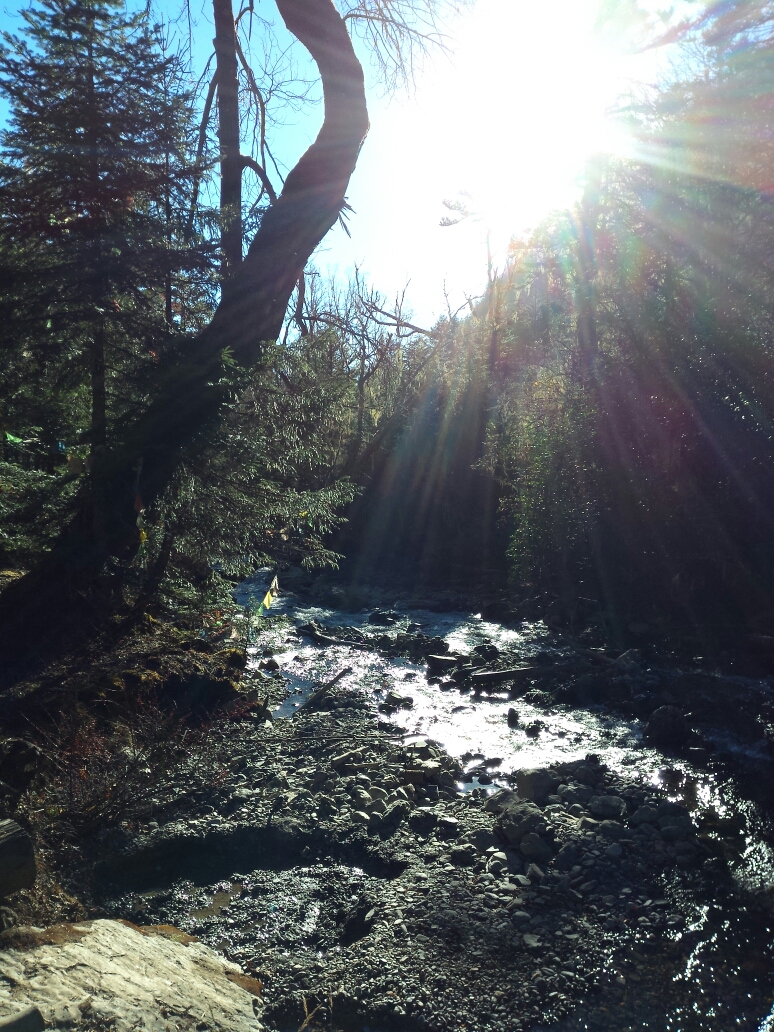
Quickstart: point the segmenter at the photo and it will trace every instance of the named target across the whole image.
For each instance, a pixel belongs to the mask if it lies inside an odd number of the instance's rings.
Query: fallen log
[[[33,844],[29,834],[14,820],[0,820],[0,898],[4,898],[22,889],[29,888],[34,884],[36,877],[36,868]]]
[[[505,670],[483,671],[471,674],[468,680],[473,689],[485,689],[516,680],[528,675],[534,676],[539,673],[541,668],[533,666],[519,667]]]
[[[336,683],[347,674],[352,672],[352,668],[347,667],[341,671],[331,680],[327,682],[309,696],[298,708],[297,713],[304,709],[310,709],[323,698]]]

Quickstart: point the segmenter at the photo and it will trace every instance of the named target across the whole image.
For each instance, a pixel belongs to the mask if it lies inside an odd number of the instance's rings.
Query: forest
[[[682,757],[683,789],[663,777],[659,790],[625,782],[608,755],[562,754],[498,780],[432,742],[397,758],[405,793],[344,750],[387,727],[342,726],[331,755],[307,751],[274,719],[274,745],[254,745],[279,779],[250,843],[271,855],[286,844],[273,824],[301,801],[283,798],[326,790],[340,851],[372,877],[396,877],[409,824],[425,846],[462,821],[463,797],[497,823],[472,824],[452,848],[451,867],[495,883],[509,870],[526,911],[551,885],[573,909],[572,931],[600,925],[598,967],[540,954],[540,939],[515,921],[528,987],[507,1012],[514,1031],[570,1019],[581,980],[606,992],[604,955],[635,919],[620,915],[587,877],[591,828],[625,894],[652,877],[635,911],[647,956],[659,927],[677,933],[691,917],[675,912],[660,922],[645,895],[671,899],[635,840],[659,808],[663,866],[694,871],[707,893],[732,832],[714,825],[695,838],[662,821],[699,819],[682,793],[691,769],[736,793],[762,841],[774,782],[774,7],[765,0],[696,1],[653,20],[636,2],[598,4],[599,24],[643,51],[670,48],[668,73],[617,101],[630,153],[588,157],[575,204],[550,212],[527,234],[514,234],[503,260],[429,326],[360,269],[330,274],[317,261],[324,239],[359,216],[347,202],[368,128],[371,91],[408,83],[469,5],[450,0],[273,0],[271,17],[252,2],[206,4],[215,36],[205,67],[186,6],[124,4],[120,0],[31,0],[0,41],[0,838],[4,824],[22,828],[38,856],[38,886],[23,880],[0,894],[12,898],[3,936],[19,927],[116,916],[141,925],[176,926],[184,897],[141,905],[99,881],[112,834],[127,840],[110,854],[115,872],[155,834],[181,798],[209,806],[233,782],[227,817],[247,800],[252,761],[232,752],[239,725],[269,729],[283,680],[268,682],[291,612],[270,616],[286,585],[313,645],[341,658],[304,674],[315,693],[298,705],[311,712],[352,674],[349,653],[423,660],[430,685],[475,692],[489,679],[535,708],[563,706],[638,721],[672,776]],[[361,1010],[275,978],[247,947],[214,947],[268,986],[266,1028],[507,1028],[497,1003],[480,1011],[406,1002]],[[470,613],[499,629],[466,652],[448,630],[412,613]],[[251,850],[229,837],[238,860],[221,868],[208,859],[204,876],[169,846],[159,863],[200,887],[239,868]],[[277,158],[298,110],[316,110],[322,127],[292,168]],[[373,934],[373,892],[342,908],[340,943]],[[399,680],[377,709],[387,720],[412,707]],[[544,821],[580,805],[578,840]],[[506,707],[526,746],[549,731]],[[429,934],[468,941],[442,910]],[[561,1028],[651,1028],[597,1017]],[[489,804],[492,785],[536,812]],[[749,754],[716,743],[720,727],[741,735]],[[519,114],[503,99],[503,132],[519,135]],[[763,996],[736,1020],[758,1029]],[[330,786],[348,774],[351,814]],[[502,932],[482,947],[513,959]],[[291,65],[286,38],[305,48],[301,70]],[[475,215],[457,201],[447,226]],[[244,585],[260,584],[244,618]],[[217,1028],[242,1028],[242,1018],[217,1018]]]

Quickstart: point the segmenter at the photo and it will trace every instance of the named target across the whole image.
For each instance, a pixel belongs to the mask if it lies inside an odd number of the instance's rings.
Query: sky
[[[426,61],[413,90],[383,97],[372,78],[369,101],[371,127],[348,191],[350,237],[338,227],[329,233],[314,259],[320,271],[346,277],[356,266],[388,300],[404,289],[416,322],[429,326],[450,306],[455,309],[480,293],[486,282],[488,237],[495,266],[503,266],[510,238],[525,233],[554,209],[571,205],[578,195],[580,177],[588,157],[598,152],[627,153],[631,145],[608,112],[626,89],[656,80],[662,53],[627,54],[624,40],[594,32],[599,0],[479,0],[447,28],[451,54],[438,53]],[[274,141],[275,152],[288,168],[315,137],[321,117],[321,107],[291,116]],[[189,0],[194,39],[193,66],[201,70],[212,50],[209,0]],[[452,215],[443,200],[461,201],[472,214],[457,226],[441,227],[440,219]],[[21,2],[0,7],[1,28],[18,31]],[[179,16],[180,0],[157,0],[155,12],[172,19]],[[276,21],[276,9],[270,0],[256,0],[256,13]],[[305,52],[295,44],[302,71]]]

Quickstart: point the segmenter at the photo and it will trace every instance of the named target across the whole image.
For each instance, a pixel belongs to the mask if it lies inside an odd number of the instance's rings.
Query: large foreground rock
[[[259,984],[207,947],[177,932],[177,941],[121,922],[99,920],[72,925],[59,925],[45,930],[17,928],[6,934],[0,953],[0,1020],[31,1006],[37,1007],[47,1022],[66,1026],[88,1017],[110,1025],[117,1032],[140,1028],[154,1032],[175,1028],[181,1031],[205,1027],[211,1032],[260,1032],[259,1001],[248,989],[258,990]]]

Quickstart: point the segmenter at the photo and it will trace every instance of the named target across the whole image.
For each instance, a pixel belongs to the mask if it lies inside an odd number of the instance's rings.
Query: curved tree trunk
[[[184,359],[164,373],[155,399],[118,445],[95,457],[89,492],[78,513],[40,565],[0,595],[0,651],[9,673],[13,662],[75,630],[88,632],[90,620],[97,627],[105,610],[97,589],[106,563],[112,558],[130,559],[138,547],[137,509],[160,498],[175,472],[184,449],[194,448],[201,431],[219,415],[224,397],[219,386],[223,353],[227,348],[239,364],[250,367],[260,355],[261,343],[277,339],[293,289],[312,253],[340,214],[346,189],[368,127],[363,73],[344,24],[331,0],[275,0],[287,28],[306,46],[318,66],[324,91],[325,117],[318,136],[288,176],[282,194],[268,210],[242,264],[236,269],[210,325],[191,342]]]

